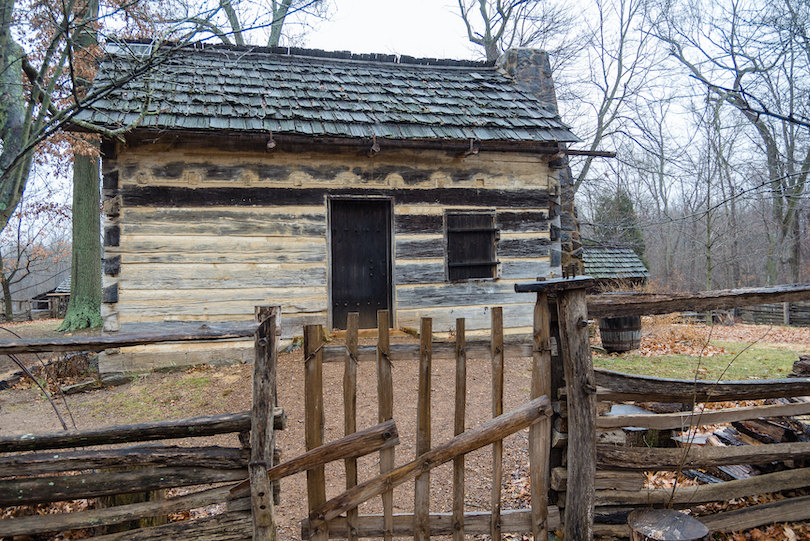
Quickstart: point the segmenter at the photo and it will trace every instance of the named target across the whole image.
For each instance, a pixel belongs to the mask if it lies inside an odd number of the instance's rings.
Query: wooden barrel
[[[603,318],[599,318],[599,325],[602,344],[604,349],[609,352],[624,352],[640,348],[641,330],[641,316],[623,316],[625,317]]]

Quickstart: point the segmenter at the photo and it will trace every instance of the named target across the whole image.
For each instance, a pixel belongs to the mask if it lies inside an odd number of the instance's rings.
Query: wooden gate
[[[536,539],[545,539],[549,528],[556,529],[560,523],[558,510],[547,507],[550,421],[550,404],[543,384],[550,362],[548,343],[536,332],[535,344],[504,344],[502,308],[493,308],[490,341],[466,342],[464,319],[457,319],[455,343],[432,341],[432,319],[422,318],[419,344],[390,344],[388,311],[380,311],[377,316],[378,328],[377,345],[358,346],[359,314],[349,313],[345,346],[325,346],[319,326],[307,326],[304,333],[305,374],[306,446],[309,451],[323,444],[325,431],[323,363],[344,362],[343,408],[344,430],[349,435],[357,429],[358,363],[364,361],[376,361],[377,407],[379,423],[391,419],[395,410],[393,376],[395,363],[417,362],[419,387],[416,408],[416,459],[396,467],[394,447],[379,452],[380,475],[359,483],[356,460],[345,461],[346,492],[327,501],[324,467],[309,470],[307,480],[310,517],[303,525],[303,537],[324,540],[330,537],[348,538],[411,536],[422,541],[433,535],[451,535],[459,541],[467,534],[487,534],[499,539],[502,533],[534,533]],[[503,438],[530,426],[529,461],[533,489],[530,509],[501,511]],[[455,359],[454,438],[434,447],[431,437],[431,380],[433,359]],[[492,487],[489,512],[465,512],[464,454],[488,445],[492,446]],[[492,419],[469,431],[465,425],[467,398],[467,360],[487,358],[491,360],[491,389]],[[531,388],[523,405],[504,415],[504,359],[508,356],[532,357]],[[453,461],[452,509],[430,513],[430,471],[434,466]],[[412,513],[393,514],[393,491],[410,479],[414,480]],[[382,499],[382,515],[359,515],[356,506],[379,495]]]

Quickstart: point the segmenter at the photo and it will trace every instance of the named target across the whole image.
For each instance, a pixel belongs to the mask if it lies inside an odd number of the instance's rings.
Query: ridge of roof
[[[175,47],[179,50],[186,49],[201,51],[218,51],[256,53],[270,54],[293,57],[333,60],[343,60],[355,62],[367,62],[400,65],[463,68],[495,68],[496,61],[482,61],[439,58],[416,57],[408,55],[377,53],[354,53],[350,51],[330,51],[322,49],[314,49],[298,47],[271,47],[251,45],[238,45],[232,44],[196,42],[185,44],[169,41],[161,43],[160,47]],[[147,40],[136,40],[122,40],[114,43],[155,45]]]

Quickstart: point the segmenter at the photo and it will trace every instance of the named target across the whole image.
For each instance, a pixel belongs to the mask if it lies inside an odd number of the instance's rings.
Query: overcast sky
[[[467,39],[464,25],[458,14],[458,4],[453,0],[333,0],[333,7],[337,7],[330,20],[320,23],[307,37],[306,47],[328,50],[346,50],[355,53],[382,53],[434,58],[478,59]]]

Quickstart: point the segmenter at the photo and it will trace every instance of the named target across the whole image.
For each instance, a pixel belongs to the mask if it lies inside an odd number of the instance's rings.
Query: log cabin
[[[393,328],[417,327],[420,316],[432,317],[436,332],[451,331],[457,317],[467,317],[467,330],[490,328],[489,307],[503,306],[506,329],[530,328],[534,299],[514,293],[514,283],[560,273],[567,260],[581,257],[571,205],[565,206],[567,145],[578,140],[559,117],[547,53],[530,49],[510,49],[495,63],[411,58],[391,55],[357,55],[307,50],[209,45],[152,47],[146,44],[118,44],[108,49],[91,89],[99,98],[77,116],[74,130],[101,128],[104,224],[104,332],[115,332],[147,326],[250,321],[256,305],[281,305],[283,337],[301,333],[303,323],[345,329],[347,312],[359,311],[361,328],[375,328],[377,310],[388,309]],[[126,371],[144,366],[129,361],[107,364],[107,371]],[[187,352],[165,363],[199,362]]]

